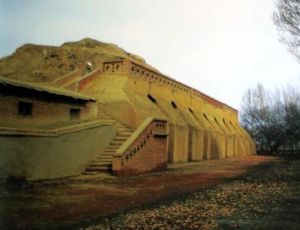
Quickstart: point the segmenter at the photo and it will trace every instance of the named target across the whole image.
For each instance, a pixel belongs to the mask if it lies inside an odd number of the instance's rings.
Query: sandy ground
[[[288,161],[273,157],[259,156],[246,156],[248,157],[233,158],[220,161],[208,161],[195,163],[170,165],[167,171],[139,176],[118,178],[105,174],[97,176],[82,176],[60,180],[44,181],[14,185],[1,185],[0,190],[0,229],[146,229],[252,229],[251,226],[262,226],[262,223],[268,223],[268,228],[255,228],[259,229],[274,229],[282,223],[286,229],[299,229],[299,222],[296,217],[300,213],[299,206],[299,172],[300,166],[299,161]],[[284,217],[283,216],[291,218],[284,222],[274,216]],[[292,208],[288,213],[283,207]],[[262,221],[266,215],[270,221]],[[249,224],[249,218],[254,221]]]

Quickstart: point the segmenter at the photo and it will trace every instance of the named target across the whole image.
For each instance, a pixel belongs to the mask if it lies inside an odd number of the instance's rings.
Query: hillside
[[[88,62],[92,63],[95,68],[99,67],[104,60],[116,60],[122,58],[126,58],[147,66],[148,68],[152,68],[146,64],[144,59],[136,55],[131,54],[116,45],[102,42],[93,39],[87,38],[76,42],[68,42],[58,47],[56,46],[50,46],[30,44],[25,44],[17,49],[12,55],[0,59],[0,76],[27,81],[40,82],[49,82],[74,70],[80,66]]]

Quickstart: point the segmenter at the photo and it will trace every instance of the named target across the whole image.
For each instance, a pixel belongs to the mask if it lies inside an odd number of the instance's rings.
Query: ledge
[[[69,133],[77,132],[82,130],[87,129],[103,126],[112,125],[114,125],[115,121],[111,120],[104,120],[106,121],[100,120],[96,120],[98,121],[94,121],[86,122],[78,124],[65,126],[61,128],[46,130],[48,129],[24,129],[18,128],[0,127],[0,136],[5,136],[3,135],[12,136],[58,136]]]

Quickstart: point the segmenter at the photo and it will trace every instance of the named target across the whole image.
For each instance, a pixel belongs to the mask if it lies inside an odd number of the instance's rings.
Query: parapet
[[[179,90],[184,93],[198,97],[210,104],[216,107],[227,109],[231,110],[232,112],[237,113],[238,111],[230,106],[215,99],[197,90],[174,79],[155,70],[145,66],[126,59],[120,59],[122,60],[103,62],[103,73],[120,73],[132,76],[137,76],[142,78],[150,82],[158,82],[165,85],[167,87],[174,89]]]

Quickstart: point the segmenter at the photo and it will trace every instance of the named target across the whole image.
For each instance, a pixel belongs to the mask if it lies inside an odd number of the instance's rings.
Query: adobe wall
[[[53,100],[51,97],[47,100],[40,97],[39,98],[29,95],[19,95],[17,96],[7,92],[0,92],[0,121],[16,120],[37,121],[63,121],[70,120],[70,109],[72,108],[81,110],[80,115],[80,120],[91,120],[97,118],[97,104],[94,102],[70,102],[63,99],[57,99]],[[32,116],[25,116],[18,114],[18,107],[20,101],[33,103]]]
[[[111,125],[101,125],[101,126],[85,129],[78,131],[57,136],[18,136],[0,135],[0,178],[15,177],[24,177],[29,180],[48,179],[78,175],[82,173],[90,160],[92,159],[108,145],[115,135],[115,128]]]
[[[219,159],[242,155],[255,154],[255,147],[249,135],[240,127],[236,110],[198,91],[157,72],[155,72],[137,64],[124,60],[125,61],[103,63],[104,74],[99,75],[97,79],[84,87],[83,92],[97,98],[105,112],[121,122],[134,129],[148,117],[160,117],[168,120],[169,126],[168,149],[168,162],[183,162],[207,159]]]

